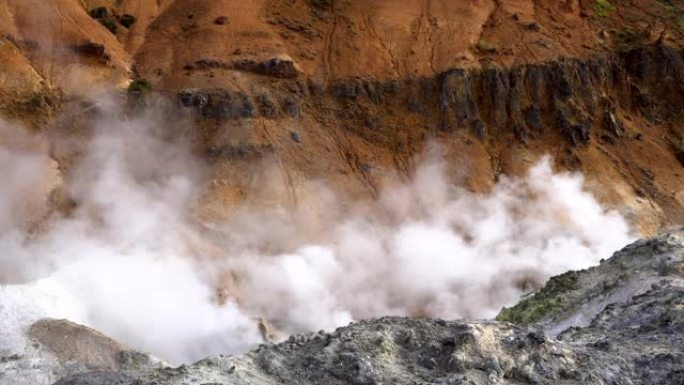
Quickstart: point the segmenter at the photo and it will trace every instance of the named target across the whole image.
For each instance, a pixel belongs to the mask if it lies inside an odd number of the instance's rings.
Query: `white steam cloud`
[[[618,213],[605,211],[583,187],[581,174],[553,173],[548,159],[541,160],[524,179],[501,179],[491,192],[483,197],[446,183],[444,163],[425,161],[410,182],[384,191],[377,202],[341,208],[331,192],[318,186],[319,196],[284,214],[242,210],[220,228],[207,228],[195,222],[193,211],[204,183],[202,165],[190,156],[186,141],[168,134],[162,118],[153,109],[140,118],[126,118],[116,103],[102,101],[102,112],[86,154],[67,176],[63,187],[78,205],[67,215],[35,216],[30,207],[40,207],[50,186],[51,160],[40,145],[27,149],[4,140],[0,146],[0,176],[5,184],[0,196],[0,353],[20,351],[25,343],[22,334],[31,323],[42,317],[65,318],[88,325],[127,344],[173,362],[188,362],[210,354],[243,352],[262,341],[255,319],[262,317],[274,324],[281,334],[334,328],[355,320],[386,315],[421,315],[449,318],[494,316],[503,306],[514,304],[523,293],[541,285],[549,276],[594,264],[631,240],[630,228]],[[0,123],[0,133],[20,132],[7,123]]]

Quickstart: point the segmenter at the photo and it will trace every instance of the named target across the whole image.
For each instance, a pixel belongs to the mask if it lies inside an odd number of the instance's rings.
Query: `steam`
[[[301,246],[293,252],[270,256],[248,254],[225,261],[242,281],[238,297],[246,308],[257,309],[269,319],[285,320],[299,330],[334,327],[352,320],[385,315],[418,315],[448,318],[491,318],[504,306],[514,304],[524,292],[540,287],[548,277],[573,269],[587,268],[630,241],[629,227],[616,212],[605,212],[593,197],[582,189],[583,179],[579,174],[553,174],[549,158],[544,158],[522,179],[502,178],[490,194],[482,197],[446,183],[444,163],[434,162],[420,167],[414,180],[406,185],[386,191],[378,204],[381,212],[387,213],[392,220],[380,222],[359,214],[341,220],[333,226],[331,237],[325,244]]]
[[[298,207],[286,212],[236,208],[233,219],[210,229],[195,220],[195,206],[207,183],[204,165],[191,155],[183,131],[170,133],[158,109],[153,108],[136,118],[126,117],[118,104],[103,98],[89,150],[67,176],[63,187],[78,205],[67,214],[34,215],[27,207],[46,207],[50,189],[51,162],[42,145],[28,151],[6,141],[0,144],[0,175],[7,184],[0,194],[0,353],[21,351],[26,343],[21,333],[40,317],[66,318],[92,327],[127,344],[176,363],[189,362],[210,354],[244,352],[262,341],[256,320],[262,317],[274,325],[280,337],[295,332],[334,328],[355,320],[386,315],[489,318],[557,273],[590,266],[632,240],[629,227],[618,213],[605,211],[583,187],[582,175],[553,172],[548,158],[543,159],[523,178],[502,178],[488,195],[477,195],[447,183],[445,164],[437,159],[424,161],[410,182],[384,190],[376,202],[346,206],[318,181],[304,187],[318,192],[309,200],[300,199]],[[0,133],[19,129],[0,121]]]

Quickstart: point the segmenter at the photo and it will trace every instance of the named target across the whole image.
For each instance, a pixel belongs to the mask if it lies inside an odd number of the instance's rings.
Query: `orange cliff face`
[[[23,56],[50,84],[68,91],[91,82],[106,81],[116,84],[124,77],[137,73],[170,88],[192,87],[202,83],[202,79],[185,74],[184,68],[199,60],[215,60],[229,62],[242,59],[262,59],[285,55],[294,59],[305,76],[322,81],[358,76],[380,79],[432,76],[455,67],[481,66],[480,56],[489,46],[508,45],[493,61],[503,63],[542,61],[562,56],[588,54],[595,45],[595,38],[585,38],[592,33],[588,20],[579,17],[578,5],[527,1],[514,2],[474,1],[319,1],[301,0],[288,2],[258,0],[246,2],[226,0],[212,1],[169,0],[152,2],[133,0],[114,1],[96,0],[83,1],[75,0],[5,0],[0,5],[0,32],[19,48],[18,56]],[[114,35],[88,14],[89,10],[105,6],[115,15],[134,15],[136,22],[129,28],[119,27]],[[523,33],[530,23],[541,25],[540,36],[556,34],[544,48]],[[102,53],[77,49],[87,43],[103,45]],[[566,30],[563,35],[553,31],[560,28]]]
[[[639,1],[606,10],[598,9],[592,1],[390,0],[357,1],[345,0],[158,0],[3,0],[0,4],[0,108],[7,117],[24,120],[54,139],[53,154],[68,172],[69,157],[59,143],[84,131],[59,129],[75,103],[103,87],[125,88],[132,79],[143,79],[192,114],[197,136],[196,152],[210,160],[212,174],[198,211],[207,222],[229,215],[234,204],[290,208],[318,193],[313,181],[323,180],[335,193],[353,200],[377,197],[383,187],[408,179],[429,142],[439,142],[453,180],[475,191],[488,191],[501,175],[521,175],[544,154],[553,155],[557,169],[584,172],[587,186],[609,207],[618,209],[647,234],[684,219],[684,181],[674,142],[680,141],[682,89],[678,87],[681,33],[674,12],[654,1]],[[105,6],[110,22],[90,16],[89,12]],[[121,16],[132,15],[136,22],[123,26]],[[88,125],[75,115],[69,126]]]
[[[494,61],[504,63],[542,61],[566,55],[588,54],[594,46],[594,39],[583,39],[582,34],[592,34],[588,21],[579,17],[575,7],[536,4],[532,2],[503,2],[498,7],[494,1],[418,1],[405,0],[347,1],[314,1],[300,0],[291,2],[275,1],[176,1],[154,22],[137,57],[137,65],[150,79],[156,74],[165,86],[174,87],[202,84],[202,80],[183,73],[183,68],[201,59],[228,62],[244,59],[261,59],[284,55],[293,58],[307,77],[323,82],[352,77],[371,77],[379,79],[433,76],[455,67],[480,66],[480,55],[491,45],[508,45]],[[573,34],[556,36],[543,47],[535,43],[539,36],[527,37],[525,30],[532,23],[546,23],[551,33],[561,25]],[[224,25],[214,23],[220,16],[228,19]]]

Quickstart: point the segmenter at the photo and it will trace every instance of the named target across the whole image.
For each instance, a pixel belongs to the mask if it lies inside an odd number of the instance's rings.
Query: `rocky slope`
[[[36,141],[48,150],[52,180],[71,180],[110,99],[100,91],[111,90],[128,103],[116,116],[124,120],[148,113],[163,130],[163,137],[187,139],[207,170],[193,216],[205,229],[215,228],[243,208],[280,212],[321,200],[320,180],[333,190],[343,211],[346,201],[374,200],[385,187],[412,180],[420,155],[437,142],[453,183],[479,193],[490,191],[503,176],[522,175],[545,154],[553,156],[555,169],[583,172],[586,187],[608,208],[617,209],[642,234],[652,234],[684,220],[684,115],[684,3],[659,0],[386,0],[364,1],[336,0],[0,0],[0,115],[5,119],[21,121],[35,133],[30,140],[12,131],[1,136],[2,145],[16,149]],[[359,323],[332,333],[295,337],[281,345],[268,345],[244,356],[212,358],[178,369],[125,347],[96,332],[64,321],[42,321],[31,328],[20,350],[0,358],[0,383],[122,384],[203,383],[682,383],[682,234],[675,232],[633,245],[595,269],[556,277],[541,291],[499,315],[500,322],[460,322],[389,318]],[[58,208],[67,217],[83,203],[59,183],[52,183],[42,205]],[[30,231],[39,232],[47,208],[30,221]]]
[[[542,289],[512,308],[504,309],[496,321],[448,321],[433,319],[384,318],[352,324],[332,332],[293,336],[281,344],[266,344],[246,355],[209,357],[194,364],[174,368],[144,354],[131,351],[94,331],[65,321],[43,320],[33,325],[27,333],[28,342],[24,350],[0,359],[0,382],[13,384],[54,383],[61,385],[130,384],[321,384],[420,384],[681,384],[684,378],[684,230],[676,230],[628,246],[594,268],[568,273],[552,278]]]
[[[607,205],[619,210],[646,234],[683,220],[684,180],[681,170],[682,39],[683,4],[656,0],[613,1],[575,0],[380,1],[308,0],[211,1],[163,0],[152,2],[129,0],[7,0],[0,2],[0,108],[5,116],[26,121],[52,141],[53,157],[68,174],[72,146],[84,141],[83,105],[100,87],[124,89],[132,79],[147,81],[155,91],[196,114],[197,152],[213,162],[212,183],[204,200],[203,221],[219,221],[230,215],[232,205],[293,206],[306,195],[306,181],[321,179],[349,199],[373,198],[384,185],[407,179],[414,171],[416,158],[432,140],[441,143],[454,175],[473,191],[487,192],[501,175],[521,175],[544,154],[552,154],[559,169],[581,170],[588,178],[587,187]],[[262,186],[253,180],[265,162],[276,166],[278,187],[264,197]]]

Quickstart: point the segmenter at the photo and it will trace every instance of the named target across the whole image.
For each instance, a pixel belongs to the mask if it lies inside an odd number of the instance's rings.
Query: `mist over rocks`
[[[641,236],[650,236],[684,222],[684,89],[684,2],[655,0],[377,1],[291,0],[8,0],[0,3],[0,290],[0,385],[304,383],[413,384],[553,383],[622,385],[681,383],[681,234],[677,231],[629,246],[608,261],[600,260]]]
[[[39,145],[26,155],[10,143],[0,145],[9,161],[0,165],[0,173],[14,176],[15,182],[0,193],[0,207],[11,208],[28,196],[25,191],[38,192],[35,206],[41,208],[38,225],[24,227],[34,217],[21,210],[0,217],[3,253],[0,259],[0,351],[13,355],[22,332],[40,318],[65,319],[91,327],[135,349],[151,353],[174,364],[189,363],[209,355],[245,353],[263,341],[256,320],[263,318],[276,327],[278,337],[324,329],[329,331],[353,321],[386,316],[420,316],[450,318],[493,318],[502,307],[514,304],[521,295],[540,286],[548,277],[572,269],[585,268],[635,238],[629,225],[619,212],[605,209],[585,187],[583,175],[555,170],[549,157],[541,157],[525,176],[501,177],[488,193],[473,193],[449,178],[449,166],[436,145],[427,148],[411,178],[380,189],[376,200],[346,202],[321,180],[306,180],[297,185],[297,205],[261,204],[268,199],[255,195],[258,206],[225,204],[233,214],[221,222],[204,222],[200,213],[207,190],[231,181],[213,179],[211,163],[191,150],[191,131],[196,127],[176,115],[168,116],[169,100],[152,95],[146,109],[130,111],[117,94],[96,94],[87,108],[89,133],[76,156],[65,156],[64,144],[56,141],[54,155]],[[267,194],[288,194],[284,172],[273,159],[254,158],[253,186]],[[53,188],[51,169],[53,155],[70,167],[60,169],[61,184]],[[63,211],[52,199],[61,195],[70,205]],[[14,171],[34,169],[29,178]]]
[[[114,370],[97,370],[86,368],[73,361],[67,364],[80,369],[60,379],[56,384],[69,385],[238,384],[574,384],[649,384],[680,385],[684,379],[684,229],[678,229],[627,246],[597,267],[574,272],[573,284],[558,289],[558,277],[553,278],[546,286],[513,308],[514,314],[524,318],[524,312],[537,312],[528,302],[548,300],[552,291],[560,305],[540,317],[539,323],[521,324],[492,321],[448,321],[439,319],[388,317],[354,323],[331,332],[295,335],[280,344],[264,344],[244,355],[208,357],[193,364],[175,368],[147,359],[151,364]],[[0,372],[7,378],[7,367],[31,368],[32,356],[0,358]],[[67,338],[61,351],[70,351],[75,341]],[[91,330],[95,342],[103,337]],[[47,354],[44,347],[32,354]],[[54,364],[57,371],[65,364]]]

